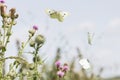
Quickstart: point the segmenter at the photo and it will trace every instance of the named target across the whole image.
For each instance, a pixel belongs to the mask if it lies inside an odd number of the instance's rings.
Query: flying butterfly
[[[60,22],[63,22],[65,17],[69,16],[68,15],[68,13],[63,11],[59,11],[48,9],[47,8],[46,13],[51,17],[49,18],[56,19]]]
[[[83,69],[87,70],[91,68],[91,66],[88,60],[88,59],[83,58],[85,59],[80,59],[80,61],[79,62]]]

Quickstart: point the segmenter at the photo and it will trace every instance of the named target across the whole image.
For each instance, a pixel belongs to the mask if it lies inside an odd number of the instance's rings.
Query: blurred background
[[[45,44],[44,45],[40,50],[40,55],[44,57],[48,57],[47,58],[46,62],[49,66],[52,60],[53,62],[56,55],[57,50],[60,49],[60,51],[61,61],[70,63],[71,62],[75,59],[76,68],[75,69],[76,71],[81,68],[80,64],[79,63],[79,58],[75,58],[79,55],[78,54],[77,48],[79,48],[82,55],[86,58],[88,58],[93,66],[93,71],[95,74],[99,74],[99,70],[103,67],[103,73],[102,71],[101,77],[105,78],[114,77],[119,77],[120,75],[120,56],[119,52],[120,38],[119,33],[120,35],[120,9],[119,11],[120,5],[119,6],[120,1],[118,0],[57,0],[51,0],[47,1],[43,0],[24,0],[26,1],[18,0],[10,1],[12,0],[6,0],[6,3],[9,9],[10,8],[15,7],[19,16],[17,20],[17,24],[13,29],[13,35],[11,38],[12,43],[10,43],[8,48],[9,48],[8,52],[5,56],[16,55],[17,52],[15,42],[16,40],[25,41],[28,37],[28,33],[27,31],[32,28],[33,25],[38,25],[39,27],[38,33],[40,33],[45,36],[46,40]],[[65,19],[62,23],[54,19],[51,19],[45,12],[46,9],[52,9],[60,11],[65,11],[71,14],[67,17]],[[93,33],[94,33],[94,36],[92,40],[92,45],[89,45],[87,40],[88,38],[88,32]]]

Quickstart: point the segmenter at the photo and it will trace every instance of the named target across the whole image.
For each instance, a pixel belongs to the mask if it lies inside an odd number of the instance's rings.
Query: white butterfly
[[[91,66],[88,60],[89,59],[81,59],[79,62],[83,69],[87,70],[91,68]]]
[[[47,9],[46,12],[52,19],[56,19],[61,22],[63,22],[65,17],[68,16],[68,13],[63,11],[57,11],[49,9]]]
[[[92,33],[88,32],[88,44],[92,45],[92,41],[94,36],[94,33]]]

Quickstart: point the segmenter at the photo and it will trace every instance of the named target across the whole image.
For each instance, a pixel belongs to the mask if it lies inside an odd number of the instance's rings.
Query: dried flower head
[[[1,16],[4,17],[6,16],[6,12],[7,6],[5,5],[1,5],[0,8]]]
[[[11,8],[9,12],[10,12],[10,15],[11,19],[15,19],[18,18],[18,14],[14,14],[16,13],[16,9],[15,8]]]

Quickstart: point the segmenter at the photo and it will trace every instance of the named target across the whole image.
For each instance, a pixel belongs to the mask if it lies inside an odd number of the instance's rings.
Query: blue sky
[[[72,58],[76,56],[76,52],[75,48],[78,47],[82,50],[81,51],[85,57],[89,58],[92,63],[93,64],[95,69],[94,68],[95,73],[100,67],[104,67],[105,69],[102,76],[109,76],[120,75],[120,61],[119,57],[120,57],[119,51],[120,41],[120,35],[119,37],[120,31],[120,9],[119,11],[120,5],[119,6],[120,0],[51,0],[47,1],[43,0],[23,0],[25,1],[19,0],[10,1],[12,0],[6,0],[6,4],[8,5],[8,8],[16,7],[17,11],[18,14],[19,12],[19,17],[17,21],[18,22],[16,26],[14,26],[13,31],[13,36],[11,39],[13,42],[11,43],[10,43],[9,47],[11,47],[11,45],[15,44],[14,42],[17,38],[24,42],[27,37],[27,31],[35,24],[39,26],[39,33],[43,34],[46,38],[46,42],[44,46],[42,47],[41,52],[42,53],[48,53],[45,55],[50,56],[51,60],[56,50],[56,47],[62,47],[63,51],[62,55],[65,59],[67,55],[67,61],[71,60]],[[48,18],[50,17],[45,13],[45,9],[49,9],[61,10],[69,12],[70,14],[64,21],[62,24],[56,20]],[[95,34],[93,40],[93,45],[89,46],[87,42],[87,32],[91,32]],[[8,50],[8,52],[15,53],[15,45],[13,48]],[[10,55],[12,54],[7,54]]]

